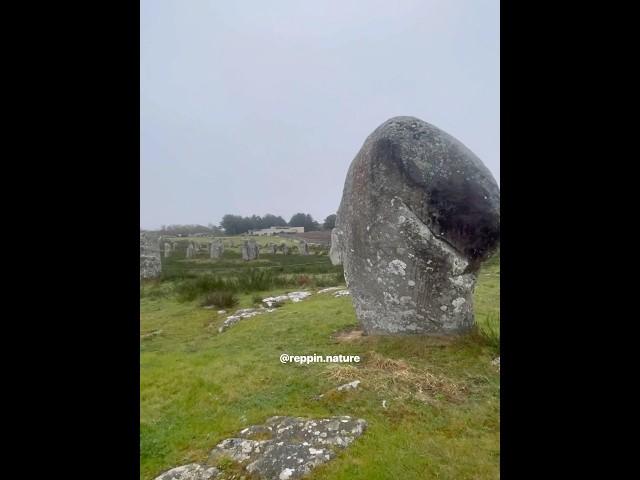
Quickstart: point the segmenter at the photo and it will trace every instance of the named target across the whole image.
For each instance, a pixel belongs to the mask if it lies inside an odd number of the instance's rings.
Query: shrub
[[[471,342],[490,347],[498,356],[500,353],[500,318],[493,315],[489,315],[482,319],[478,318],[472,330],[466,335],[460,338],[462,342]]]
[[[252,303],[255,305],[261,305],[262,303],[262,296],[258,295],[254,295],[252,298]]]
[[[490,315],[485,318],[485,321],[480,324],[478,330],[485,343],[493,349],[498,354],[500,354],[500,320],[499,316]]]
[[[308,275],[298,275],[295,280],[297,285],[303,287],[307,287],[314,283],[314,279]]]
[[[233,285],[222,278],[210,275],[203,275],[192,279],[186,279],[178,283],[175,289],[178,296],[179,301],[191,301],[195,299],[199,296],[213,291],[224,290],[234,290]]]
[[[202,306],[214,306],[220,308],[230,308],[235,306],[238,304],[238,300],[234,293],[229,291],[214,291],[206,294],[201,303]]]

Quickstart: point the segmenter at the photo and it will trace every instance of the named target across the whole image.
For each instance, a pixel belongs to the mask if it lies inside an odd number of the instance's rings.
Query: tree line
[[[276,216],[269,214],[263,216],[253,215],[249,217],[228,214],[224,216],[220,224],[227,234],[232,235],[245,233],[250,230],[255,230],[268,228],[274,226],[304,227],[305,231],[316,231],[322,229],[332,229],[335,225],[335,215],[329,215],[322,224],[313,219],[312,214],[299,213],[295,213],[287,223],[281,216]]]
[[[322,224],[313,219],[312,214],[296,213],[291,218],[288,223],[283,217],[270,214],[262,216],[254,215],[245,217],[238,215],[227,214],[223,216],[219,226],[216,226],[210,223],[206,226],[196,224],[194,225],[163,225],[160,230],[163,235],[179,235],[183,236],[199,234],[209,234],[220,235],[224,233],[231,235],[243,234],[251,230],[265,229],[274,226],[304,227],[305,231],[329,230],[334,228],[336,215],[334,214],[327,216]]]

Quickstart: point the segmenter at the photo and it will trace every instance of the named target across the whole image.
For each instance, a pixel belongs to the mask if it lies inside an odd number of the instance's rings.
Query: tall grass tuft
[[[238,289],[246,293],[269,290],[274,286],[274,275],[269,269],[250,269],[239,274],[236,278],[236,284]]]
[[[175,289],[179,301],[191,301],[202,295],[215,291],[230,290],[229,282],[222,278],[210,275],[202,275],[195,278],[182,280],[177,284]]]
[[[482,322],[477,322],[471,335],[474,338],[479,342],[490,347],[498,356],[500,353],[500,319],[499,315],[487,315]]]

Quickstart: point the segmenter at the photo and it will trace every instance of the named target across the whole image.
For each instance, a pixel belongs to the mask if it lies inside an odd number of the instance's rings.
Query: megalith
[[[434,126],[414,117],[395,117],[383,123],[366,140],[351,164],[347,176],[332,238],[330,257],[334,264],[343,263],[346,282],[351,293],[357,316],[365,332],[377,334],[445,334],[462,333],[474,325],[473,292],[479,267],[498,247],[500,234],[500,192],[494,178],[479,158],[458,140]]]

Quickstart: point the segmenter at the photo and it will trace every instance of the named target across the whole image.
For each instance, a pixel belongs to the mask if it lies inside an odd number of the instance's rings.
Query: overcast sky
[[[225,213],[245,215],[272,213],[288,219],[296,212],[311,213],[319,222],[338,209],[347,168],[369,134],[388,118],[400,115],[416,116],[452,134],[478,155],[500,182],[499,85],[499,0],[244,0],[141,0],[141,146],[140,227],[154,230],[164,224],[217,224]]]

